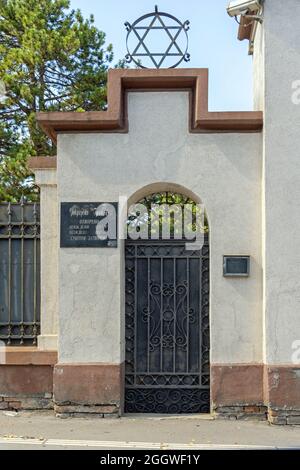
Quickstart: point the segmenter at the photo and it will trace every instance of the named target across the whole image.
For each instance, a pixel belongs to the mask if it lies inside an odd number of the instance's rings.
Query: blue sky
[[[80,8],[84,15],[94,14],[96,26],[106,33],[107,43],[113,43],[116,62],[126,54],[126,31],[123,23],[127,20],[131,23],[141,15],[154,11],[154,5],[158,5],[160,11],[165,11],[184,21],[189,19],[191,23],[189,34],[189,51],[191,55],[191,61],[180,66],[187,67],[209,67],[210,75],[209,106],[211,111],[242,110],[252,110],[252,57],[248,55],[248,46],[247,41],[241,42],[237,40],[237,30],[238,26],[234,20],[227,15],[226,8],[229,0],[130,0],[71,0],[71,8]]]

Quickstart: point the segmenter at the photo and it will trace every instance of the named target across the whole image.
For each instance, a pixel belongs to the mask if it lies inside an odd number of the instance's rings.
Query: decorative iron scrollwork
[[[125,245],[126,293],[125,320],[126,349],[125,362],[125,411],[130,412],[159,413],[196,413],[209,411],[209,299],[209,251],[208,234],[206,233],[202,250],[188,251],[184,240],[136,240],[127,240]],[[171,204],[180,201],[184,204],[186,200],[184,196],[173,193],[157,193],[142,200],[149,205],[153,200]]]
[[[209,391],[205,391],[198,389],[180,389],[176,390],[167,388],[159,390],[155,389],[135,389],[127,388],[125,395],[125,400],[126,406],[125,411],[129,413],[156,413],[167,414],[202,413],[209,413]]]
[[[162,346],[165,348],[172,349],[176,346],[186,351],[188,341],[187,332],[187,323],[192,324],[195,322],[194,309],[190,308],[187,312],[186,304],[187,306],[188,284],[186,280],[178,284],[167,283],[160,285],[151,281],[149,289],[150,300],[149,305],[143,309],[143,321],[150,324],[150,331],[148,340],[150,351],[154,351],[158,347]],[[156,322],[153,313],[155,308],[159,309],[161,313],[160,318]],[[162,328],[162,321],[164,324],[164,334],[158,337],[158,333]],[[159,304],[162,297],[164,299],[163,303]],[[181,315],[176,314],[182,309]],[[175,329],[176,335],[173,334]]]

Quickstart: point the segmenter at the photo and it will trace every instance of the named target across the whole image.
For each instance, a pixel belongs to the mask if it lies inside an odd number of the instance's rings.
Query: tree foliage
[[[19,197],[19,191],[29,197],[36,198],[36,191],[30,182],[30,174],[26,168],[26,161],[29,155],[50,155],[55,153],[54,146],[38,127],[35,116],[37,111],[86,111],[103,109],[106,104],[106,86],[107,70],[113,59],[112,45],[105,46],[105,34],[95,27],[93,15],[86,20],[79,10],[70,10],[70,0],[0,0],[0,82],[4,83],[6,91],[6,99],[0,102],[0,176],[1,180],[0,199],[10,199]]]

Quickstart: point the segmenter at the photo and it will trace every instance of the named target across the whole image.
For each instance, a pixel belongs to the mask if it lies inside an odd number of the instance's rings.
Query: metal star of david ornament
[[[126,21],[125,25],[127,32],[126,42],[127,50],[126,60],[128,63],[133,62],[140,68],[157,68],[175,68],[183,61],[187,62],[191,59],[188,50],[188,32],[190,23],[188,20],[183,23],[175,17],[167,13],[158,11],[158,7],[155,5],[155,11],[144,15],[139,18],[132,24]],[[157,51],[159,48],[161,52]]]

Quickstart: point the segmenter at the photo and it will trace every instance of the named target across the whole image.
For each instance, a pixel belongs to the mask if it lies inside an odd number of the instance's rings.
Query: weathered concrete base
[[[0,365],[0,410],[49,410],[53,409],[53,367],[57,360],[57,355],[56,351],[40,351],[36,348],[32,347],[7,347],[2,352],[2,362]]]
[[[269,407],[268,414],[268,419],[270,423],[270,424],[277,425],[300,425],[300,408],[296,409],[270,409]]]
[[[280,366],[270,365],[265,367],[264,375],[265,397],[265,401],[268,406],[268,415],[270,423],[276,425],[300,425],[300,367],[296,365],[291,364],[289,365],[278,365]]]
[[[54,410],[58,417],[72,416],[95,415],[102,417],[116,417],[120,416],[122,408],[123,382],[123,364],[57,364],[54,369]]]
[[[53,367],[49,365],[31,365],[0,365],[0,410],[32,410],[53,409]]]
[[[227,414],[231,415],[244,414],[246,409],[253,413],[252,407],[256,410],[264,405],[264,391],[263,386],[264,370],[262,364],[219,364],[211,366],[211,385],[212,407],[213,412],[217,412],[221,414]]]
[[[74,417],[117,418],[121,416],[123,408],[124,364],[105,364],[101,363],[85,364],[55,364],[57,357],[56,351],[40,351],[35,348],[11,348],[4,350],[5,363],[0,365],[0,411],[11,410],[53,410],[59,418]],[[276,366],[264,366],[259,364],[227,365],[211,365],[211,379],[212,413],[216,419],[247,420],[266,420],[275,425],[300,425],[300,368],[294,365]]]
[[[300,368],[294,365],[277,366],[273,366],[258,364],[247,364],[239,365],[224,364],[220,365],[212,365],[211,369],[212,403],[212,410],[216,419],[221,419],[268,420],[271,424],[280,425],[300,425]]]
[[[0,365],[0,397],[8,397],[36,398],[44,397],[46,393],[52,395],[53,389],[53,367],[44,365]]]
[[[97,419],[101,419],[108,418],[119,419],[121,415],[117,414],[100,414],[92,413],[94,414],[83,412],[85,413],[79,413],[75,412],[77,413],[57,413],[55,414],[56,418],[63,419],[73,418],[77,418],[92,419],[90,418]]]
[[[95,406],[73,404],[71,405],[58,405],[54,404],[54,409],[56,416],[61,418],[72,417],[84,417],[107,418],[120,418],[120,410],[118,406],[114,405],[93,405]]]
[[[54,406],[53,405],[53,398],[51,393],[47,394],[47,393],[43,396],[30,397],[14,396],[4,396],[0,397],[0,411],[13,411],[26,410],[30,411],[39,410],[52,410]]]
[[[251,420],[266,421],[267,417],[267,406],[258,406],[248,405],[250,406],[244,405],[246,406],[220,406],[215,409],[214,414],[215,419],[219,419],[242,420]]]

